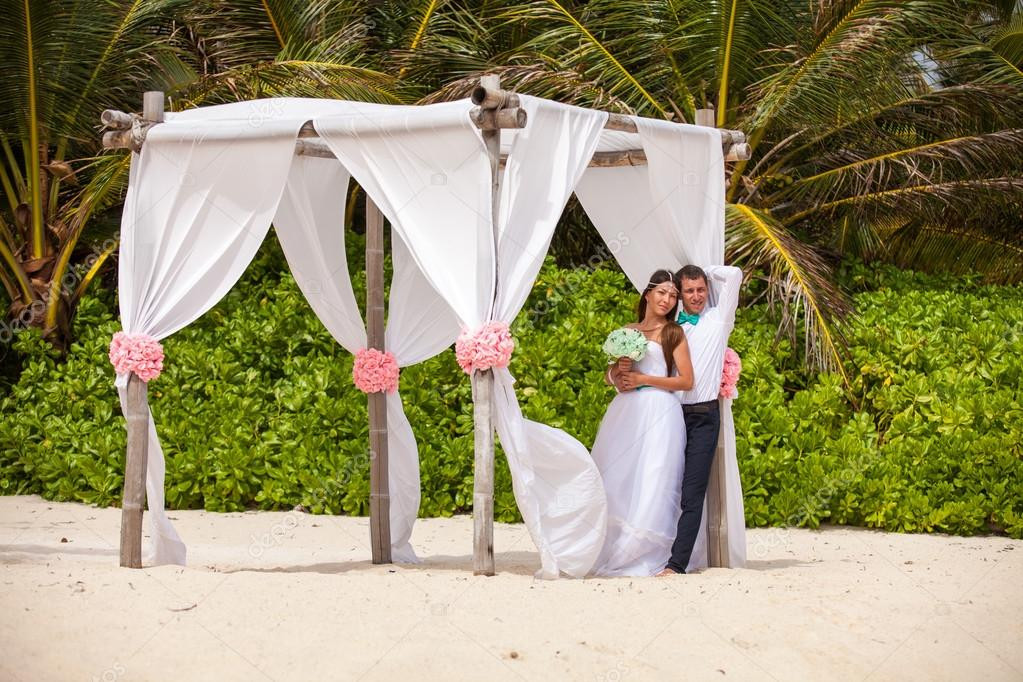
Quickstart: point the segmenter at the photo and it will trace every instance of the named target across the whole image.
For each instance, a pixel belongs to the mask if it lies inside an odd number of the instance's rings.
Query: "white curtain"
[[[380,208],[433,288],[442,295],[463,325],[474,328],[483,322],[493,296],[494,248],[491,232],[489,163],[477,130],[468,117],[471,102],[463,100],[382,113],[371,117],[360,112],[317,118],[314,126],[328,146]]]
[[[724,169],[720,135],[716,129],[634,117],[639,134],[630,136],[635,144],[641,145],[647,157],[647,165],[588,169],[576,188],[576,194],[586,212],[630,280],[639,291],[643,290],[651,272],[660,268],[676,269],[685,264],[709,265],[724,264]],[[743,501],[735,448],[735,437],[730,400],[723,400],[721,437],[724,448],[723,468],[726,492],[724,511],[728,531],[730,566],[745,565],[746,552]],[[689,566],[695,568],[707,566],[706,532],[708,515],[705,506],[703,520]]]
[[[267,122],[255,136],[250,129],[232,127],[218,122],[177,125],[170,122],[151,128],[141,154],[133,157],[122,220],[119,259],[119,305],[122,328],[128,334],[147,334],[161,340],[185,326],[211,308],[234,285],[262,243],[278,203],[291,163],[298,126],[291,123]],[[186,548],[164,512],[165,463],[154,422],[150,414],[147,475],[148,516],[153,540],[145,558],[149,564],[185,564]],[[123,412],[126,408],[126,375],[116,379]]]
[[[579,176],[579,197],[609,244],[621,243],[616,254],[633,283],[640,284],[653,268],[690,262],[719,263],[723,256],[722,200],[719,140],[715,131],[676,125],[637,119],[649,162],[647,168],[585,169],[601,135],[605,114],[520,96],[531,120],[527,129],[511,134],[497,236],[492,225],[489,163],[479,132],[470,121],[468,100],[420,107],[399,107],[304,99],[265,100],[213,107],[173,115],[150,131],[143,153],[134,159],[122,224],[120,301],[123,330],[165,338],[209,309],[230,289],[255,254],[272,219],[300,287],[333,336],[349,350],[365,345],[365,328],[358,314],[344,256],[342,214],[350,171],[393,224],[394,266],[386,344],[403,367],[424,360],[451,345],[460,327],[474,329],[490,319],[511,322],[525,301],[549,245],[551,233]],[[599,475],[583,446],[565,433],[522,418],[509,371],[495,371],[495,423],[510,464],[517,502],[541,554],[541,576],[586,575],[602,544],[605,504]],[[397,394],[388,396],[392,539],[397,560],[416,559],[408,541],[419,504],[419,473],[415,442]],[[185,549],[163,511],[164,461],[151,419],[147,489],[155,540],[151,563],[184,563]],[[309,119],[341,162],[292,156],[299,126]],[[726,461],[728,475],[738,481],[737,469]],[[731,426],[730,413],[723,417],[723,430]]]
[[[392,226],[393,274],[385,345],[402,366],[419,363],[452,345],[462,325],[477,326],[486,312],[481,303],[492,292],[493,252],[488,223],[489,167],[479,139],[468,117],[468,100],[409,109],[401,108],[369,116],[359,111],[316,118],[314,124],[319,134],[380,209]],[[392,553],[396,560],[414,561],[416,557],[407,543],[421,499],[417,446],[398,394],[387,396],[392,535]]]
[[[506,171],[500,236],[495,244],[492,224],[489,162],[478,131],[468,118],[469,102],[452,102],[370,119],[364,116],[330,116],[315,121],[321,136],[381,208],[435,292],[443,296],[461,327],[474,329],[490,319],[512,320],[524,302],[546,253],[551,234],[574,185],[592,155],[606,115],[522,96],[521,101],[531,119],[528,128],[516,134]],[[522,419],[508,371],[496,371],[495,417],[498,433],[508,457],[519,509],[540,552],[543,576],[586,575],[602,543],[606,504],[598,472],[584,447],[565,433]],[[499,259],[500,280],[495,282],[495,259]],[[431,296],[426,290],[419,292],[424,302]],[[495,286],[499,296],[494,307]]]
[[[528,296],[548,250],[555,226],[575,185],[591,159],[608,114],[559,104],[520,94],[521,106],[527,110],[529,125],[514,136],[502,181],[499,226],[497,299],[492,319],[512,323]],[[562,573],[578,578],[588,574],[603,544],[606,522],[606,499],[600,475],[586,447],[565,432],[523,417],[514,390],[514,379],[509,369],[496,369],[495,375],[495,425],[509,464],[517,504],[542,559],[538,577],[556,578]]]
[[[401,367],[418,364],[444,351],[452,345],[459,334],[460,326],[452,310],[427,282],[402,239],[392,231],[392,262],[393,272],[388,302],[388,317],[385,338],[385,347],[393,353]],[[392,554],[395,561],[414,562],[417,558],[408,543],[419,508],[421,492],[418,447],[410,424],[404,410],[399,388],[398,392],[386,395],[388,432]],[[399,543],[403,537],[406,541],[403,548]]]
[[[296,156],[274,224],[291,270],[310,305],[340,345],[353,353],[367,344],[366,330],[352,288],[344,244],[344,217],[349,175],[342,165],[334,159]],[[393,262],[394,273],[389,299],[386,348],[393,353],[401,367],[422,362],[447,348],[458,334],[458,324],[450,310],[425,281],[400,239],[393,239]],[[407,563],[419,561],[410,541],[420,504],[420,487],[418,447],[398,393],[387,394],[389,515],[393,561]]]

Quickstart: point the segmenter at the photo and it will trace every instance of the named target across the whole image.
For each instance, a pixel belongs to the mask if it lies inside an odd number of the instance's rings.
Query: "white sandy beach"
[[[553,680],[1023,680],[1023,541],[992,537],[971,538],[895,534],[849,529],[749,531],[749,567],[739,570],[716,569],[667,579],[533,580],[539,561],[523,525],[496,526],[497,577],[471,576],[472,518],[420,519],[412,541],[425,562],[414,566],[374,566],[369,562],[368,519],[316,516],[297,512],[220,514],[189,510],[170,513],[189,548],[189,566],[128,570],[116,566],[120,510],[50,502],[34,496],[0,497],[0,680],[65,680]]]

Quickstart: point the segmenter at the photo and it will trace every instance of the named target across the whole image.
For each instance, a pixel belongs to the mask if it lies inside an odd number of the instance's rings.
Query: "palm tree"
[[[1020,233],[1020,151],[1023,145],[1023,76],[1020,71],[1020,9],[1012,2],[985,3],[948,0],[665,0],[513,1],[484,3],[421,3],[431,11],[418,43],[394,52],[394,62],[424,89],[424,102],[464,95],[481,72],[499,70],[507,84],[521,91],[619,111],[692,122],[696,108],[715,106],[717,126],[745,130],[752,148],[752,160],[735,164],[728,183],[727,240],[730,258],[764,278],[768,299],[781,307],[781,330],[804,338],[810,363],[842,370],[841,316],[850,306],[834,282],[833,264],[843,255],[892,260],[911,267],[980,270],[999,282],[1023,278],[1023,238]],[[432,74],[455,74],[444,82]]]
[[[383,47],[377,36],[372,3],[364,0],[314,0],[300,3],[289,0],[193,0],[175,19],[181,73],[166,86],[176,109],[255,98],[281,96],[333,98],[397,104],[407,100],[397,79],[378,70]]]
[[[833,264],[846,253],[916,267],[981,270],[997,281],[1018,281],[1023,275],[1023,243],[1019,228],[1023,85],[1020,8],[1018,1],[912,0],[643,0],[455,0],[377,1],[117,0],[103,4],[0,0],[7,22],[0,26],[0,53],[8,67],[0,81],[7,106],[0,114],[1,176],[7,203],[0,208],[0,279],[18,313],[62,345],[74,303],[118,244],[114,237],[83,260],[82,234],[121,199],[130,156],[98,153],[94,124],[102,108],[133,109],[141,90],[164,89],[172,109],[258,97],[295,95],[391,102],[433,101],[465,96],[482,73],[498,71],[510,88],[563,101],[623,112],[692,122],[696,108],[715,107],[717,126],[744,130],[753,148],[753,158],[730,169],[727,222],[729,256],[763,281],[765,295],[781,309],[781,332],[804,338],[811,363],[841,369],[841,318],[849,303],[834,282]],[[581,213],[570,210],[568,222],[582,224]]]
[[[0,96],[6,104],[0,112],[0,177],[6,201],[0,208],[0,279],[11,302],[8,317],[41,329],[53,344],[64,350],[70,338],[70,319],[77,301],[117,247],[116,210],[126,185],[131,156],[125,152],[101,153],[97,125],[102,109],[135,110],[145,89],[165,90],[172,110],[233,100],[282,95],[330,97],[386,102],[403,101],[396,79],[374,70],[366,7],[358,3],[319,3],[152,0],[53,3],[45,0],[0,0],[0,58],[7,67],[0,77]],[[90,236],[101,245],[82,248]]]
[[[0,112],[0,145],[3,149],[0,176],[6,201],[0,211],[0,279],[12,304],[9,314],[32,326],[41,327],[58,346],[65,346],[72,306],[116,247],[116,240],[109,241],[76,270],[70,268],[77,245],[92,217],[119,200],[117,177],[125,159],[95,157],[98,115],[105,108],[132,108],[125,105],[139,96],[150,60],[161,58],[169,42],[163,21],[175,3],[171,0],[128,3],[51,2],[3,0],[0,4],[0,58],[6,66],[0,78],[0,96],[6,104]]]

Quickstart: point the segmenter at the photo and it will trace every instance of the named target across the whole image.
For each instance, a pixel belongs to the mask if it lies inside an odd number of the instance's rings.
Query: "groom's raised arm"
[[[743,278],[742,270],[734,266],[717,265],[704,268],[716,297],[716,305],[721,321],[730,328],[734,325],[735,316],[738,305],[740,291]]]

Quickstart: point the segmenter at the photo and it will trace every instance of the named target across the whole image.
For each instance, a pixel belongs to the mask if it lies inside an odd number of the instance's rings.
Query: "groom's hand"
[[[616,382],[616,386],[623,392],[635,390],[639,386],[641,385],[638,372],[623,372],[618,375]]]
[[[622,392],[626,390],[623,385],[622,380],[623,373],[620,370],[617,363],[611,365],[608,374],[610,380],[617,392]]]

